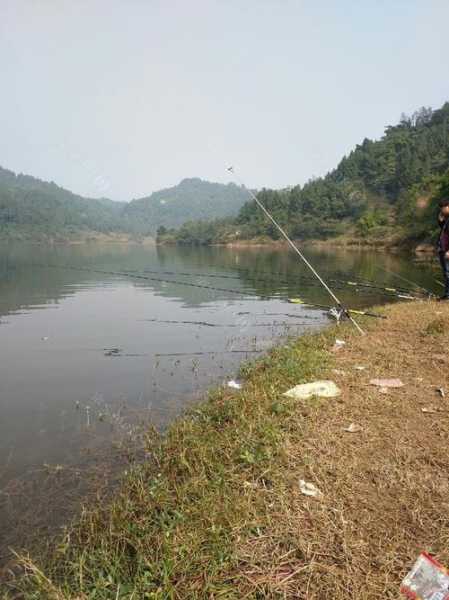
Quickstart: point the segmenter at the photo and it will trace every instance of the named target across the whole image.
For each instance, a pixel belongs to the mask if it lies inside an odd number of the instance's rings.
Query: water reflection
[[[184,248],[105,245],[90,245],[58,247],[14,246],[0,248],[0,486],[7,491],[18,477],[60,465],[74,473],[88,456],[90,463],[113,444],[134,443],[140,424],[151,422],[161,428],[210,385],[224,382],[234,374],[240,362],[268,348],[276,339],[310,330],[328,322],[324,312],[286,303],[288,298],[298,296],[319,304],[330,304],[329,298],[291,252],[267,249]],[[415,264],[408,258],[350,251],[308,250],[308,255],[325,278],[346,280],[350,276],[394,286],[400,283],[385,268],[435,290],[435,274],[431,267]],[[380,303],[389,299],[374,289],[355,290],[344,286],[337,290],[342,301],[355,308]],[[11,504],[3,504],[0,523],[12,523]],[[14,514],[19,519],[20,502]]]

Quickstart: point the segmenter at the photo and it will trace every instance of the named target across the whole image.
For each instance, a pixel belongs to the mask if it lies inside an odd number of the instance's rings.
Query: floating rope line
[[[298,255],[319,281],[328,293],[337,304],[337,307],[345,313],[349,319],[362,336],[366,333],[363,330],[351,315],[348,310],[344,308],[342,304],[338,298],[303,254],[290,238],[283,228],[282,228],[258,199],[256,195],[249,189],[245,188],[259,207],[267,217],[275,226],[283,236],[292,248]],[[245,187],[236,175],[233,167],[231,165],[227,170],[232,173],[243,187]]]

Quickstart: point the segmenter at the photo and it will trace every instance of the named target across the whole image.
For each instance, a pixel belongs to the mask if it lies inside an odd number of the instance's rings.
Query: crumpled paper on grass
[[[324,397],[335,397],[340,395],[341,391],[333,381],[324,380],[322,381],[317,381],[305,384],[299,384],[289,390],[282,395],[299,400],[311,398],[315,396]]]

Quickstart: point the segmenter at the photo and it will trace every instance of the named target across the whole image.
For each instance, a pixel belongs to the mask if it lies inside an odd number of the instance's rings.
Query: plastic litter
[[[304,399],[308,399],[314,396],[325,397],[335,397],[340,395],[341,391],[335,383],[331,381],[318,381],[310,383],[297,385],[286,392],[282,395],[299,400]]]
[[[120,356],[122,352],[122,350],[123,349],[114,347],[112,348],[104,348],[104,356]]]
[[[433,354],[432,353],[431,358],[439,362],[443,363],[447,363],[448,359],[447,355],[443,354]]]
[[[444,398],[445,396],[445,392],[444,388],[437,388],[437,392],[441,395],[440,396]]]
[[[362,371],[366,369],[366,366],[358,365],[354,366],[354,369],[357,370]]]
[[[402,381],[401,380],[397,378],[392,378],[394,379],[371,379],[369,383],[372,385],[377,386],[383,388],[398,388],[403,386],[404,385]]]
[[[337,351],[344,347],[344,346],[346,343],[344,340],[336,339],[334,344],[332,348],[332,351]]]
[[[355,423],[351,423],[349,426],[344,428],[344,431],[351,433],[357,433],[362,431],[362,427],[359,425]]]
[[[230,380],[227,384],[228,387],[230,388],[237,389],[241,389],[242,387],[242,383],[238,381],[234,380]]]
[[[423,552],[419,556],[411,570],[404,579],[401,585],[400,592],[410,599],[423,600],[449,600],[449,575],[447,570],[431,556]]]
[[[299,481],[299,485],[301,493],[304,495],[312,497],[320,497],[323,495],[321,491],[312,483],[304,481],[305,480],[300,479]]]
[[[329,309],[328,314],[329,316],[337,321],[337,324],[339,324],[344,313],[345,312],[340,309],[335,308],[337,307],[333,307]]]
[[[423,407],[421,410],[424,413],[430,414],[434,414],[438,412],[436,409],[432,408]]]

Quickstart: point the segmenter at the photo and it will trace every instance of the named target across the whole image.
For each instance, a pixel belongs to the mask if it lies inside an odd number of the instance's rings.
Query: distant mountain
[[[17,174],[0,166],[0,238],[18,237],[28,239],[76,237],[80,233],[96,232],[105,233],[113,232],[144,235],[153,235],[161,225],[168,227],[178,226],[189,220],[202,218],[207,219],[224,216],[235,215],[248,198],[245,190],[233,184],[226,185],[194,179],[185,179],[178,186],[157,192],[148,197],[130,202],[115,202],[106,198],[95,199],[82,197],[56,185],[27,175]]]
[[[177,227],[188,221],[197,220],[208,220],[236,215],[244,203],[248,201],[248,193],[245,189],[233,183],[226,184],[213,183],[196,178],[189,178],[183,180],[176,186],[155,192],[149,196],[131,201],[124,209],[124,213],[130,221],[137,222],[142,229],[147,228],[154,233],[161,225],[168,228]]]

